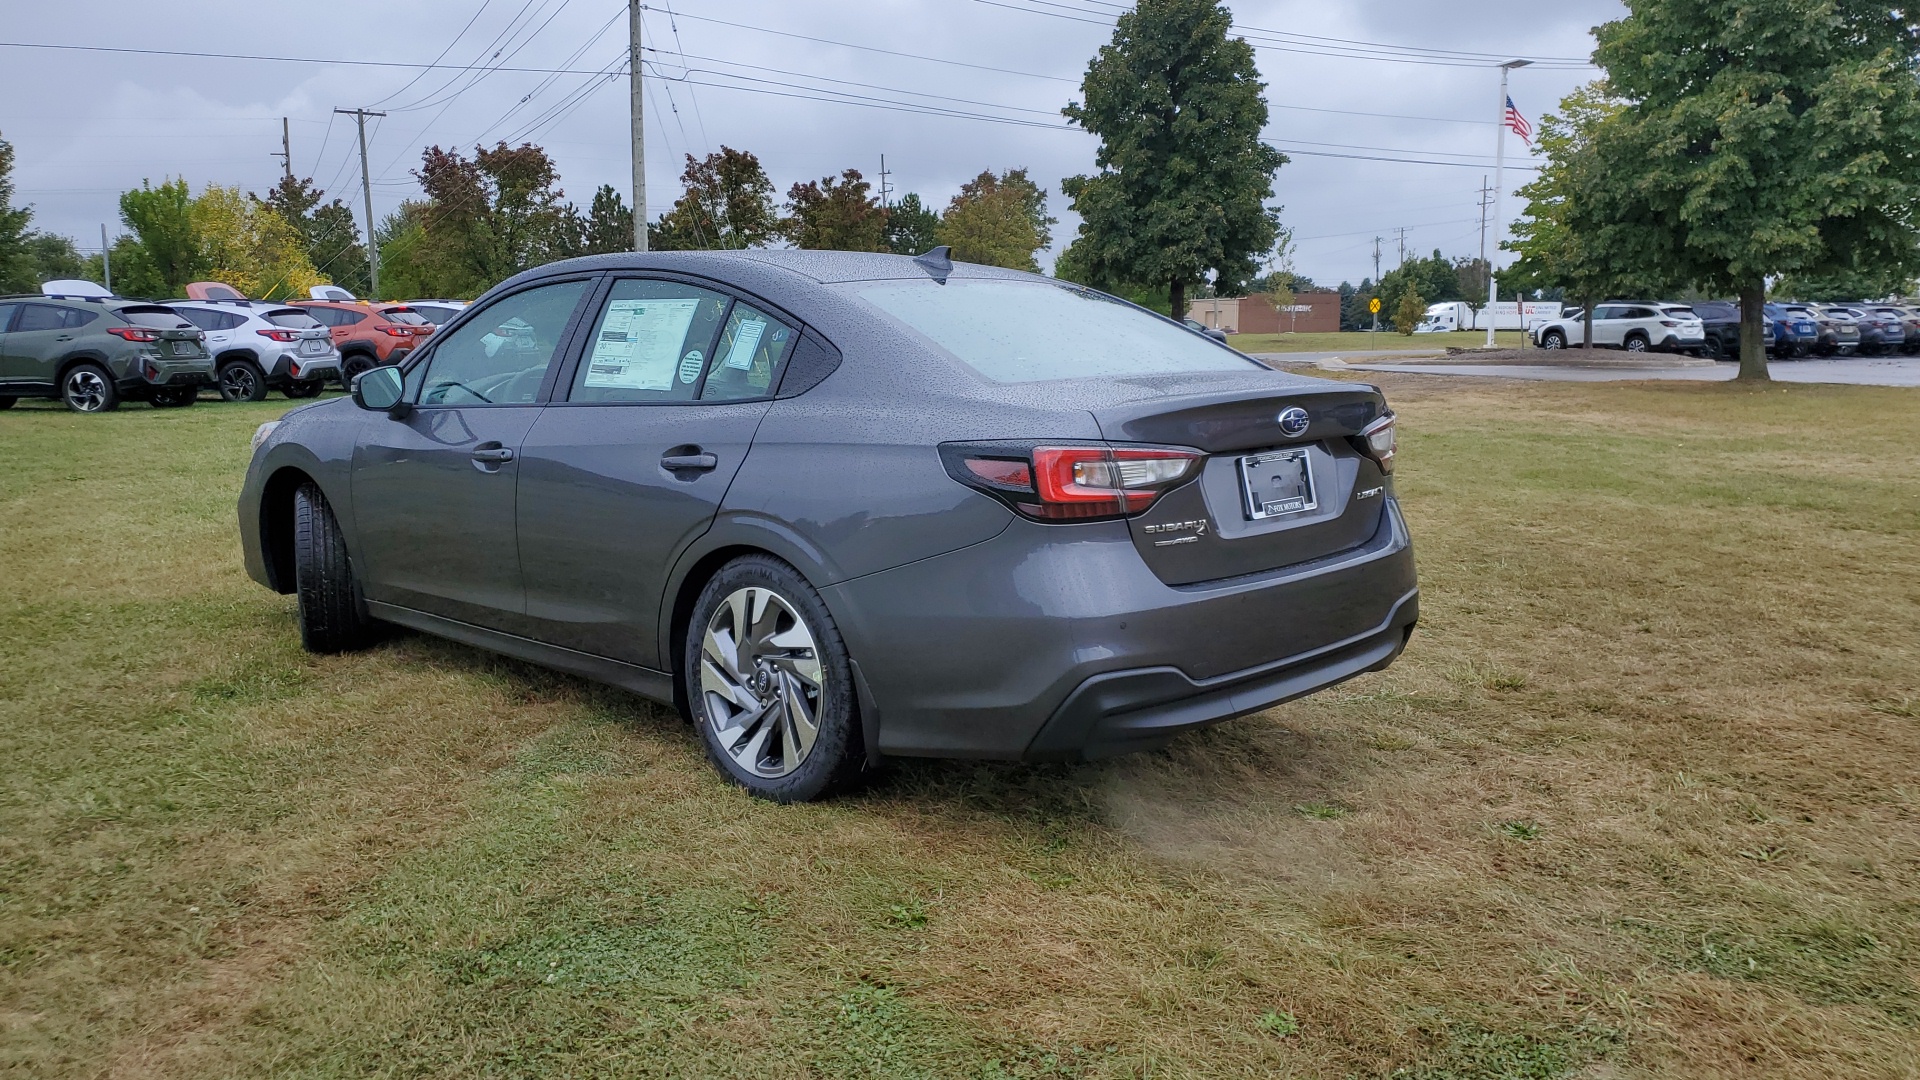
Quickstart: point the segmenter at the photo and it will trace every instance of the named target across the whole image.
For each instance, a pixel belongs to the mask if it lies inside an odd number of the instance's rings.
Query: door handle
[[[54,339],[57,341],[69,341],[73,339],[73,336],[69,334],[63,334],[58,336]]]
[[[694,453],[692,454],[668,454],[661,457],[661,468],[672,472],[689,471],[710,471],[718,467],[718,457],[711,453]]]
[[[476,463],[499,464],[513,461],[515,457],[514,451],[504,447],[495,446],[478,448],[472,451],[470,456]]]

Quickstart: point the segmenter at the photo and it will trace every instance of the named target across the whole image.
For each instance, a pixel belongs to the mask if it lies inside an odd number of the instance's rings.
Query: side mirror
[[[404,389],[403,375],[397,367],[382,366],[372,368],[356,376],[352,383],[351,394],[357,406],[370,411],[384,411],[398,419],[412,411],[402,400]]]

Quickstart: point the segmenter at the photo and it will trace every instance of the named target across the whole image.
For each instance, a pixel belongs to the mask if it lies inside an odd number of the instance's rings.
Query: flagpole
[[[1502,76],[1500,84],[1494,200],[1493,243],[1487,266],[1489,281],[1486,348],[1495,348],[1497,319],[1495,313],[1498,291],[1497,277],[1494,271],[1498,256],[1500,234],[1504,227],[1504,148],[1508,122],[1509,78],[1511,71],[1532,64],[1527,60],[1512,60],[1501,65]],[[1521,322],[1524,331],[1524,318]]]

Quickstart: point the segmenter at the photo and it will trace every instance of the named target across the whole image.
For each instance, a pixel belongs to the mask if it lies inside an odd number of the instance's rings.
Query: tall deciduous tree
[[[1626,0],[1627,17],[1598,27],[1595,59],[1626,106],[1595,136],[1604,178],[1592,209],[1600,220],[1638,222],[1634,252],[1647,265],[1670,265],[1699,287],[1733,291],[1742,305],[1741,378],[1767,378],[1761,312],[1767,278],[1784,274],[1820,275],[1879,267],[1911,271],[1920,265],[1920,200],[1920,31],[1911,8],[1872,0]]]
[[[1063,114],[1101,139],[1095,175],[1069,178],[1064,186],[1083,222],[1075,244],[1078,260],[1096,280],[1165,283],[1174,317],[1184,317],[1188,289],[1213,277],[1219,292],[1233,294],[1256,272],[1260,258],[1272,249],[1278,226],[1277,212],[1268,208],[1274,174],[1287,157],[1260,140],[1269,115],[1252,48],[1243,39],[1230,39],[1231,15],[1217,0],[1142,0],[1119,18],[1111,43],[1101,48],[1082,81],[1082,102],[1068,105]]]
[[[299,179],[285,175],[262,200],[276,211],[299,231],[305,244],[309,260],[323,278],[359,296],[370,292],[369,268],[366,248],[362,241],[358,220],[350,207],[338,198],[327,200],[324,192],[314,186],[311,178]]]
[[[888,251],[886,234],[887,212],[870,194],[871,188],[857,169],[846,169],[838,179],[830,176],[819,181],[793,184],[788,194],[789,217],[785,223],[786,234],[797,248],[875,252]]]
[[[415,253],[433,295],[474,296],[515,273],[571,253],[577,242],[575,216],[563,201],[556,166],[545,150],[530,143],[511,148],[503,141],[492,148],[476,147],[473,158],[434,146],[423,152],[422,167],[414,173],[428,197]]]
[[[1037,253],[1051,243],[1050,228],[1057,220],[1047,215],[1046,192],[1031,181],[1025,168],[995,174],[986,170],[967,183],[951,201],[935,230],[938,243],[949,245],[956,260],[1038,272]]]
[[[688,153],[682,176],[683,194],[649,232],[649,246],[663,250],[736,249],[763,247],[780,237],[781,225],[773,200],[774,187],[755,154],[722,146],[720,151],[698,160]]]
[[[114,264],[117,293],[158,298],[183,296],[185,285],[202,277],[206,261],[192,215],[192,198],[185,178],[163,181],[158,187],[144,181],[140,189],[124,192],[120,198],[121,219],[134,236],[124,250],[116,245]]]
[[[199,259],[206,277],[229,284],[246,295],[270,300],[303,295],[322,280],[307,256],[306,242],[300,231],[271,206],[242,192],[239,188],[210,185],[190,204],[189,217],[197,242]]]
[[[13,206],[15,187],[12,176],[15,158],[14,146],[0,138],[0,293],[30,291],[40,284],[30,279],[34,276],[34,264],[29,248],[29,228],[33,213],[29,208]]]
[[[940,222],[939,215],[928,209],[917,193],[908,193],[888,210],[886,233],[887,249],[895,254],[916,255],[924,254],[938,244],[937,232]]]

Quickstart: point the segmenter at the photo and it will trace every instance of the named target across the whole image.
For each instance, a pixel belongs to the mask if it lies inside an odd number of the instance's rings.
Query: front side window
[[[1065,283],[995,280],[954,280],[944,285],[928,279],[859,283],[847,288],[879,313],[921,335],[984,378],[1005,384],[1060,379],[1245,371],[1261,365],[1180,325],[1099,293]]]
[[[459,406],[533,403],[574,313],[590,282],[580,280],[535,287],[501,299],[435,344],[420,383],[418,402],[423,405]]]
[[[575,372],[570,402],[623,402],[646,403],[695,400],[714,353],[715,338],[728,307],[728,298],[720,293],[679,282],[643,279],[616,279]]]

